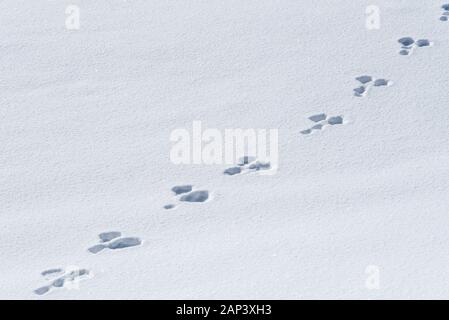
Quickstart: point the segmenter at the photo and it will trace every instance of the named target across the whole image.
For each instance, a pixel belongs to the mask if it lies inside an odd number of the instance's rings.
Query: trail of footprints
[[[67,270],[62,269],[64,268],[59,268],[49,269],[41,272],[41,276],[48,282],[48,284],[39,288],[34,290],[35,295],[43,295],[59,288],[68,288],[66,289],[78,288],[80,281],[91,278],[93,275],[90,270],[81,268],[74,267]],[[123,249],[140,245],[143,243],[139,237],[122,237],[121,232],[116,231],[102,232],[98,235],[100,243],[93,246],[88,249],[89,252],[96,254],[105,249],[115,250],[119,249]]]
[[[35,295],[43,295],[57,289],[77,287],[80,281],[91,278],[93,275],[91,271],[87,269],[74,267],[67,270],[60,268],[49,269],[41,272],[41,276],[47,281],[47,284],[34,290]],[[109,231],[98,234],[99,242],[88,249],[91,254],[97,254],[104,250],[119,250],[142,245],[142,240],[138,237],[122,237],[122,233],[118,231]],[[231,167],[224,170],[223,174],[231,176],[271,169],[271,166],[269,162],[258,161],[255,157],[246,156],[239,159],[237,166]],[[180,202],[202,203],[209,199],[209,192],[206,190],[193,190],[193,185],[178,185],[171,189]],[[321,130],[327,126],[334,126],[344,124],[344,120],[342,115],[329,117],[324,113],[311,115],[308,119],[314,123],[310,128],[301,131],[301,134],[308,135]],[[389,86],[392,82],[382,78],[376,79],[368,75],[363,75],[355,78],[360,84],[357,88],[353,89],[355,97],[364,97],[371,88],[378,87]],[[401,55],[409,55],[417,48],[427,47],[433,45],[428,39],[420,39],[415,41],[412,37],[404,37],[397,40],[401,46],[399,53]],[[440,18],[441,21],[448,21],[449,17],[449,4],[445,4],[441,6],[443,12]],[[176,208],[176,204],[167,204],[163,208],[170,209]]]
[[[362,97],[366,95],[369,89],[373,88],[374,87],[382,87],[391,85],[391,81],[382,78],[376,79],[371,76],[367,75],[358,76],[355,80],[359,82],[360,84],[357,88],[353,89],[354,93],[354,95],[358,97]]]
[[[41,272],[41,276],[49,283],[47,285],[40,287],[33,292],[38,295],[43,295],[53,290],[60,288],[69,288],[78,287],[79,282],[86,279],[90,278],[92,276],[90,271],[86,269],[80,269],[76,268],[67,271],[61,268],[57,268],[53,269],[49,269]]]
[[[248,173],[266,170],[270,170],[271,168],[271,164],[270,162],[260,161],[256,159],[256,157],[249,156],[245,156],[240,158],[237,164],[237,166],[231,167],[227,169],[222,172],[226,175],[230,175],[231,176],[246,173]]]
[[[96,254],[106,249],[114,250],[137,246],[142,243],[141,239],[137,237],[122,237],[121,232],[115,231],[111,231],[109,232],[105,232],[98,235],[100,243],[93,246],[88,249],[89,252]]]
[[[197,190],[193,191],[193,186],[191,185],[178,185],[180,186],[175,186],[171,189],[175,196],[180,196],[178,201],[184,202],[199,203],[207,201],[209,198],[209,192],[206,190]],[[176,207],[176,205],[174,204],[168,204],[163,207],[166,209],[172,209]]]
[[[308,119],[314,123],[311,127],[300,132],[304,135],[309,135],[316,131],[320,131],[321,130],[327,126],[331,126],[340,125],[344,123],[344,121],[343,116],[336,116],[328,117],[326,113],[322,113],[314,115],[313,115],[308,118]]]
[[[431,46],[432,43],[429,40],[425,39],[420,39],[415,41],[412,37],[405,37],[398,39],[399,44],[400,42],[401,48],[399,52],[400,55],[409,55],[417,48],[419,48]]]

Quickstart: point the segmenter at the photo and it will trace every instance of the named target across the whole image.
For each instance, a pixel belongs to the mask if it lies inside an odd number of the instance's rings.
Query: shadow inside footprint
[[[64,270],[60,268],[57,268],[53,269],[49,269],[42,272],[41,271],[41,275],[47,278],[55,277],[56,276],[61,275],[64,271]]]
[[[187,193],[191,191],[192,191],[192,185],[183,185],[181,186],[176,186],[172,188],[172,191],[177,195]]]
[[[305,129],[307,130],[302,130],[300,133],[304,135],[307,135],[312,133],[312,130],[310,129]]]
[[[233,167],[226,169],[224,172],[224,174],[229,175],[233,175],[240,174],[242,170],[241,167]]]
[[[419,47],[423,47],[430,46],[430,44],[429,40],[425,39],[419,39],[421,40],[417,40],[416,45]]]
[[[343,118],[340,116],[335,116],[337,117],[333,117],[329,118],[328,123],[331,125],[336,125],[343,124]]]
[[[354,94],[354,95],[359,96],[359,97],[364,95],[364,94],[366,91],[365,87],[362,86],[354,89],[353,88]]]
[[[121,236],[121,232],[113,231],[109,232],[107,232],[101,233],[99,235],[99,239],[100,237],[101,242],[107,242],[112,240]]]
[[[372,81],[372,77],[371,76],[363,75],[365,76],[360,76],[356,78],[356,80],[363,84],[364,84],[368,83]]]
[[[113,250],[117,249],[121,249],[135,246],[139,245],[142,243],[140,239],[136,237],[125,237],[127,238],[122,238],[115,240],[108,244],[108,248]]]
[[[195,191],[185,195],[180,198],[180,201],[189,202],[202,202],[206,201],[209,197],[209,195],[208,191],[204,191],[203,190],[199,191]]]
[[[405,37],[401,38],[397,41],[403,46],[408,47],[413,44],[414,44],[415,41],[414,40],[412,37]]]
[[[325,120],[326,120],[327,116],[327,115],[323,113],[321,114],[313,115],[308,118],[310,120],[314,122],[319,122]]]
[[[34,289],[34,293],[38,295],[42,295],[48,292],[49,292],[49,291],[51,287],[49,286],[44,286],[42,287],[35,290]]]
[[[387,86],[389,84],[388,80],[382,79],[376,79],[374,83],[374,86],[378,87],[379,86]]]
[[[52,286],[55,287],[59,287],[57,288],[63,287],[65,282],[65,278],[61,277],[63,278],[59,278],[53,281]]]
[[[99,252],[106,248],[107,246],[102,244],[98,244],[98,245],[93,246],[88,249],[88,251],[94,254],[98,253]]]

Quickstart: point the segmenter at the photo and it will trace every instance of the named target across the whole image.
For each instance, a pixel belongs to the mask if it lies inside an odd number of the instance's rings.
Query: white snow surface
[[[449,298],[449,22],[441,22],[441,0],[375,0],[380,10],[380,30],[367,30],[365,8],[374,1],[356,0],[150,0],[53,0],[5,0],[0,2],[0,273],[0,299],[332,299]],[[170,160],[170,133],[177,128],[189,128],[196,119],[208,128],[279,128],[279,169],[275,175],[245,174],[230,176],[222,174],[228,165],[174,165]],[[79,288],[55,288],[40,296],[33,291],[49,283],[40,272],[72,266],[89,270],[91,276],[79,282]],[[124,237],[140,237],[142,245],[92,254],[88,249],[99,243],[98,233],[119,230]],[[345,123],[303,136],[301,131],[310,127],[309,116],[321,113],[344,116]],[[170,188],[187,184],[210,192],[208,201],[201,203],[180,203]],[[361,74],[391,80],[389,87],[371,88],[363,98],[352,94]],[[399,55],[398,38],[430,39],[432,46],[416,49],[408,56]],[[66,9],[71,3],[80,7],[80,30],[65,29]],[[378,288],[368,287],[370,265],[378,269]],[[172,202],[176,209],[162,208]]]

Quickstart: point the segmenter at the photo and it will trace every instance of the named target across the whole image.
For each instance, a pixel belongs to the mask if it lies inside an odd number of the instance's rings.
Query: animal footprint
[[[177,195],[187,193],[192,191],[193,187],[192,185],[183,185],[181,186],[176,186],[172,188],[172,191]]]
[[[354,94],[354,95],[358,97],[362,97],[366,95],[368,91],[371,87],[376,87],[387,86],[391,85],[391,81],[382,78],[378,79],[374,79],[374,78],[368,75],[363,75],[356,78],[357,81],[360,82],[360,86],[354,89],[353,88]]]
[[[343,124],[344,122],[343,118],[342,116],[338,116],[328,117],[326,114],[322,113],[321,114],[317,114],[309,117],[308,119],[315,123],[311,128],[301,131],[301,134],[306,135],[308,135],[314,132],[314,131],[321,130],[327,126],[331,126]]]
[[[442,21],[448,21],[449,11],[449,4],[445,4],[440,7],[444,10],[444,11],[441,16],[440,19]]]
[[[174,192],[175,196],[183,195],[179,198],[179,201],[186,202],[204,202],[208,200],[209,198],[209,192],[206,190],[202,190],[192,191],[194,186],[190,185],[182,185],[178,186],[174,186],[171,190]],[[168,204],[163,207],[168,210],[176,207],[176,205],[172,204]]]
[[[398,40],[398,41],[401,45],[401,49],[399,52],[400,55],[410,55],[414,49],[421,47],[426,47],[431,46],[432,43],[429,40],[425,39],[420,39],[416,41],[411,37],[403,37]]]
[[[180,199],[180,201],[189,202],[204,202],[209,198],[209,194],[208,191],[194,191],[192,192],[182,196]]]
[[[271,166],[270,162],[258,161],[255,157],[247,156],[243,156],[245,157],[241,157],[238,161],[237,166],[231,167],[227,169],[222,172],[226,175],[235,175],[245,173],[249,173],[258,171],[263,170],[270,170]]]
[[[57,288],[63,288],[63,287],[68,289],[79,288],[79,282],[92,277],[92,275],[90,271],[86,269],[72,268],[67,271],[61,268],[44,270],[41,274],[49,283],[48,285],[39,288],[33,291],[38,295],[43,295]]]
[[[98,236],[100,240],[100,244],[94,245],[88,249],[91,253],[96,254],[103,250],[107,248],[113,250],[126,248],[140,245],[142,242],[140,238],[136,237],[121,237],[121,232],[116,231],[107,232],[101,233]]]

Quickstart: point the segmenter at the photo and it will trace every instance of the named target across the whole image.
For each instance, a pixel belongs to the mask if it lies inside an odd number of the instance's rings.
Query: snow
[[[333,299],[448,298],[449,267],[449,131],[448,22],[441,21],[443,2],[435,0],[376,1],[380,14],[380,30],[366,29],[366,9],[372,1],[330,0],[234,0],[152,1],[140,0],[54,1],[6,0],[0,2],[0,90],[0,299],[291,299],[306,298]],[[244,170],[245,174],[223,174],[229,165],[172,164],[170,133],[179,128],[191,129],[193,121],[201,121],[204,127],[222,130],[229,128],[279,129],[279,168],[271,176]],[[188,185],[209,195],[204,202],[180,201],[171,188]],[[67,30],[65,23],[69,4],[80,7],[80,30]],[[301,133],[317,124],[308,118],[321,115],[343,118],[342,125],[325,123],[308,134]],[[352,90],[363,85],[355,79],[362,76],[388,81],[384,86],[367,85],[367,90],[357,97]],[[402,49],[398,40],[405,37],[429,41],[430,46]],[[121,236],[103,244],[99,234],[118,231]],[[73,284],[74,271],[88,276]],[[61,267],[67,274],[50,278]],[[60,282],[50,290],[34,291]],[[88,249],[103,246],[96,254]]]

